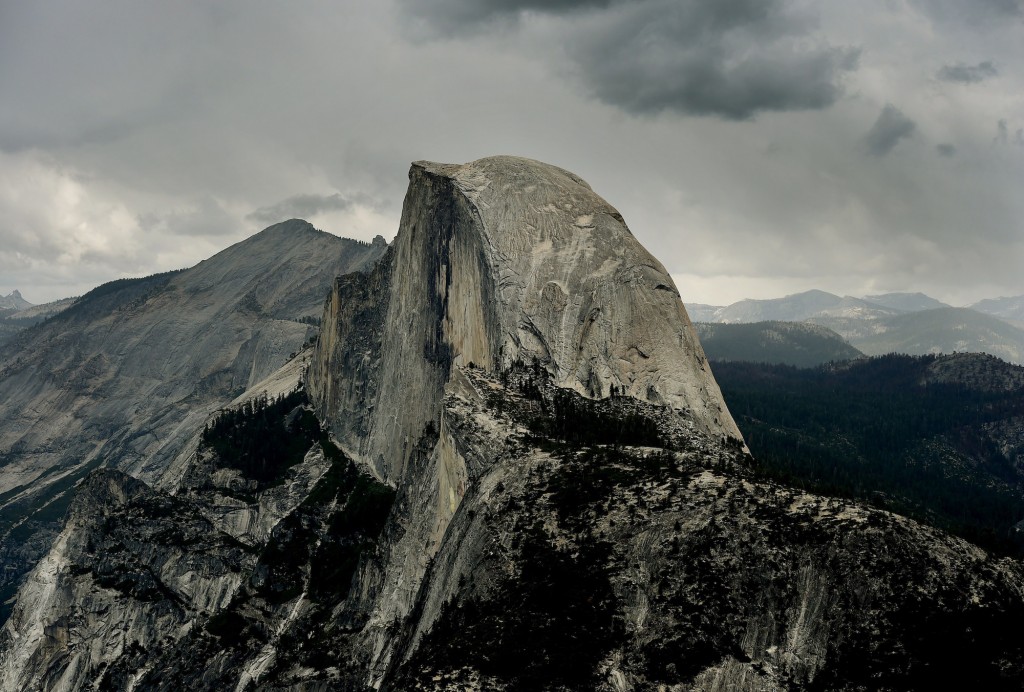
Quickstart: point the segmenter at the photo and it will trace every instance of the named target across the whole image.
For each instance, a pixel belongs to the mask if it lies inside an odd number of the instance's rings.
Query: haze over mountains
[[[975,310],[998,317],[1007,321],[1015,324],[1020,327],[1024,327],[1024,296],[1018,296],[1014,297],[1004,297],[1000,298],[983,300],[971,306]]]
[[[762,300],[744,300],[728,306],[687,305],[691,316],[696,322],[736,324],[776,320],[814,323],[832,330],[865,354],[874,355],[896,352],[918,355],[939,353],[972,352],[988,353],[1014,363],[1024,363],[1024,330],[1014,322],[1024,304],[1024,296],[980,302],[968,308],[954,308],[921,293],[896,293],[868,296],[864,298],[841,297],[818,289],[776,299]]]

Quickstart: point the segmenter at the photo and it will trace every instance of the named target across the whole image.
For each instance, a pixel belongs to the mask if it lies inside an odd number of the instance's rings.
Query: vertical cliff
[[[339,277],[326,304],[322,333],[313,355],[308,385],[313,404],[343,449],[400,492],[393,520],[401,529],[384,557],[385,567],[375,587],[385,595],[376,602],[365,634],[376,674],[388,665],[395,642],[394,624],[408,618],[427,565],[439,546],[469,484],[489,464],[485,453],[473,469],[459,448],[443,410],[444,395],[460,386],[459,368],[474,365],[497,374],[519,364],[531,364],[558,386],[598,400],[614,394],[661,406],[705,434],[741,441],[670,275],[631,234],[620,214],[578,177],[559,168],[527,159],[499,156],[460,165],[414,162],[399,229],[391,249],[371,274]]]
[[[440,400],[453,365],[475,364],[492,371],[536,359],[557,384],[590,397],[606,397],[614,390],[624,395],[685,411],[709,433],[740,439],[670,275],[631,235],[620,214],[577,176],[556,167],[523,158],[498,156],[459,166],[417,161],[412,167],[400,227],[392,251],[371,277],[345,277],[337,282],[325,310],[324,334],[316,349],[309,385],[314,402],[348,452],[372,465],[383,478],[395,484],[402,478],[413,446],[429,420],[439,424]]]

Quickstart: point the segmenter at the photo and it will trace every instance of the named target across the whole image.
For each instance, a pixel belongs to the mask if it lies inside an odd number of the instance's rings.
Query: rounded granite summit
[[[669,272],[633,236],[620,213],[579,176],[556,166],[521,157],[494,156],[459,165],[420,161],[412,164],[410,194],[418,178],[451,180],[456,194],[468,202],[496,290],[501,335],[499,347],[504,358],[539,359],[552,371],[559,383],[590,396],[606,396],[612,387],[638,398],[691,410],[712,430],[720,430],[732,438],[740,436],[724,404]]]
[[[595,399],[609,396],[611,392],[676,409],[711,434],[741,439],[669,273],[631,234],[621,215],[580,177],[561,168],[525,158],[498,155],[463,164],[413,162],[399,230],[371,286],[337,287],[327,307],[324,332],[311,372],[311,391],[322,411],[345,411],[331,423],[347,451],[370,462],[385,479],[400,475],[412,446],[396,446],[394,440],[415,440],[436,413],[453,368],[473,364],[497,373],[517,362],[539,364],[557,385]],[[358,346],[341,320],[348,314],[374,315],[381,325],[361,325],[359,334],[379,334],[374,345]],[[351,373],[339,363],[359,364]],[[370,363],[362,355],[374,354]]]

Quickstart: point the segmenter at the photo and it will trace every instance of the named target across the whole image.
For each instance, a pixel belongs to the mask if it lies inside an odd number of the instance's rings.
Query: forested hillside
[[[694,323],[706,354],[711,360],[758,362],[785,364],[800,367],[812,367],[829,362],[855,359],[864,355],[831,329],[809,323],[777,321],[732,324]]]
[[[1024,555],[1024,541],[1017,526],[1024,518],[1024,369],[983,354],[962,354],[951,356],[885,356],[807,370],[781,365],[713,362],[715,377],[763,475],[818,492],[861,499],[947,529],[993,550]]]

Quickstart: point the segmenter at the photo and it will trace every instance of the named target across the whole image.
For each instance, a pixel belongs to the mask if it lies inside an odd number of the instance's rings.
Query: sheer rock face
[[[414,443],[427,422],[438,420],[440,399],[453,365],[475,364],[493,370],[536,358],[559,385],[592,397],[608,396],[612,387],[629,396],[687,411],[708,432],[737,439],[741,436],[726,407],[670,275],[631,235],[620,215],[577,176],[556,167],[521,158],[499,156],[459,166],[422,162],[413,163],[400,229],[391,254],[371,277],[345,277],[337,282],[325,311],[324,336],[318,344],[309,385],[320,411],[350,453],[372,465],[390,483],[402,479]]]

